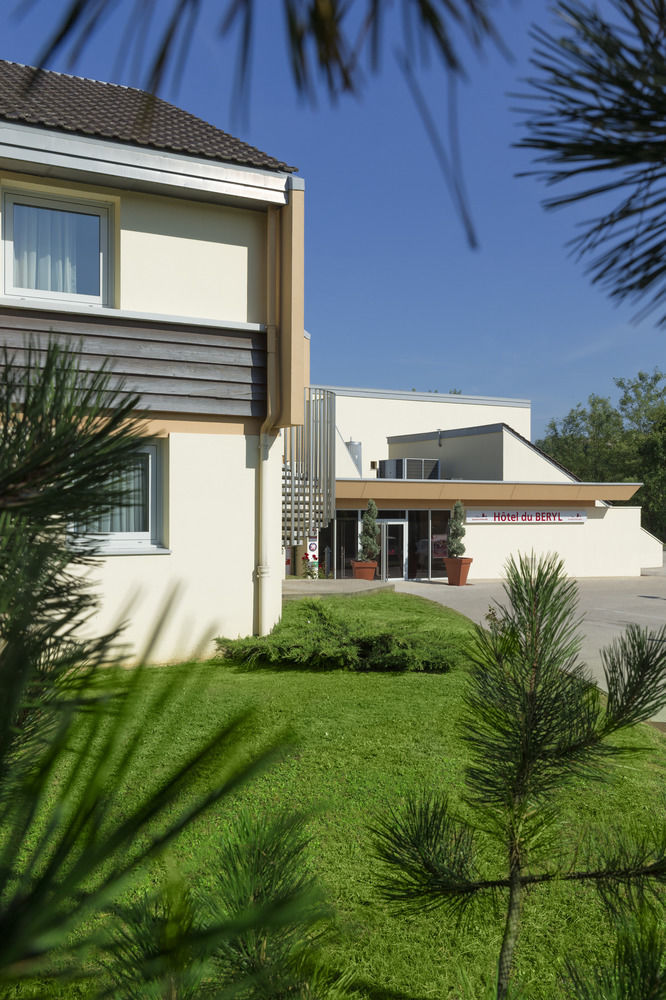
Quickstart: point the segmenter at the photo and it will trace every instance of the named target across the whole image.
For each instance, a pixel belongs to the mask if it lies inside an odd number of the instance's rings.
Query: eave
[[[441,480],[432,481],[373,479],[337,479],[336,484],[336,506],[343,509],[359,505],[364,507],[371,498],[382,508],[403,507],[420,508],[446,506],[460,499],[466,505],[491,503],[501,505],[521,503],[587,505],[592,506],[597,501],[625,501],[631,499],[640,487],[642,483],[585,483],[581,482],[559,483]]]
[[[0,122],[0,169],[89,183],[231,204],[242,202],[248,207],[263,208],[270,204],[280,206],[288,203],[290,190],[305,187],[302,178],[285,173],[215,161],[207,159],[26,125]]]

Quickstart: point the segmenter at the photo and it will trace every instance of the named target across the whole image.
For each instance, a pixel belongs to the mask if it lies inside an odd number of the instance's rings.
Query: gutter
[[[270,450],[276,439],[275,426],[280,407],[279,390],[278,330],[276,321],[278,313],[278,277],[279,219],[277,209],[269,208],[267,215],[267,316],[266,337],[267,359],[267,403],[266,416],[261,425],[259,433],[257,481],[258,536],[257,543],[258,560],[255,571],[257,607],[257,633],[263,636],[269,633],[273,624],[268,598],[270,571],[270,555],[268,522],[272,511],[270,491],[266,487],[267,464],[270,456]]]

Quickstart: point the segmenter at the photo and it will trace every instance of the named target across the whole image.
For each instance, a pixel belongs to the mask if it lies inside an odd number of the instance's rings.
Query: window
[[[160,444],[151,442],[140,446],[130,460],[121,477],[122,485],[127,489],[128,502],[81,526],[77,526],[76,534],[85,536],[101,551],[111,553],[152,552],[162,547],[162,458]]]
[[[14,192],[5,194],[3,205],[4,275],[4,293],[103,305],[108,302],[109,278],[109,207],[97,204],[47,197],[43,198]]]

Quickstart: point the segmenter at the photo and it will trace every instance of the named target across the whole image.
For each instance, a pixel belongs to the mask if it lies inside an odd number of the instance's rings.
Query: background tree
[[[613,406],[609,397],[589,395],[587,408],[580,403],[561,419],[553,419],[547,424],[545,436],[535,443],[583,481],[598,482],[642,481],[644,485],[628,503],[642,505],[644,525],[660,538],[666,540],[666,493],[664,479],[664,414],[666,410],[666,374],[657,368],[651,373],[639,371],[634,378],[615,378],[614,383],[622,393],[617,406]]]
[[[550,186],[568,184],[568,192],[546,199],[545,206],[550,209],[597,198],[602,204],[598,215],[582,226],[582,232],[570,242],[574,253],[586,260],[588,274],[617,300],[643,303],[640,315],[656,310],[661,324],[666,324],[666,214],[664,210],[666,155],[663,124],[666,114],[666,7],[663,0],[609,0],[603,13],[596,4],[562,0],[555,6],[563,27],[560,35],[537,27],[533,31],[535,47],[532,63],[537,73],[527,81],[531,91],[521,97],[528,108],[524,138],[516,145],[538,153],[534,174]]]
[[[444,791],[434,790],[410,796],[403,805],[390,811],[374,825],[376,852],[384,867],[379,888],[385,898],[403,910],[442,909],[447,917],[465,918],[476,898],[490,897],[504,914],[504,933],[498,962],[496,1000],[507,998],[526,892],[557,880],[596,887],[610,910],[653,897],[658,906],[660,890],[666,882],[666,831],[613,831],[581,850],[572,845],[569,855],[557,830],[557,800],[578,776],[599,780],[615,758],[632,750],[611,741],[616,733],[652,716],[666,701],[666,627],[652,635],[634,625],[601,654],[608,696],[605,705],[578,658],[577,588],[556,558],[519,557],[507,564],[505,591],[508,599],[489,631],[479,628],[467,652],[472,662],[462,728],[470,759],[467,769],[465,802],[472,814],[472,820],[457,815]],[[501,860],[496,868],[489,861],[491,843]],[[624,994],[623,1000],[648,994]]]

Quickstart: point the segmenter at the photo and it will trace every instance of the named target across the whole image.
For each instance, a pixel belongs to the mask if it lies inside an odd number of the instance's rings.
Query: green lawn
[[[123,792],[127,804],[161,773],[167,762],[183,756],[226,718],[248,707],[254,710],[242,740],[245,754],[287,736],[290,742],[281,759],[230,801],[200,819],[182,835],[173,851],[180,869],[197,884],[205,885],[213,864],[215,842],[241,801],[254,809],[286,807],[311,813],[311,863],[336,911],[336,926],[324,953],[331,967],[352,972],[358,996],[386,1000],[433,998],[479,1000],[493,979],[501,935],[501,920],[485,905],[473,910],[470,925],[461,930],[436,913],[424,917],[395,915],[381,902],[372,886],[378,867],[371,857],[368,826],[377,812],[417,786],[443,786],[456,801],[462,793],[466,753],[456,731],[466,677],[462,668],[445,674],[396,674],[237,668],[233,663],[209,663],[150,669],[144,678],[146,700],[175,676],[181,677],[188,694],[157,715],[146,714],[142,762]],[[558,996],[558,975],[563,957],[603,963],[613,938],[592,890],[555,887],[536,891],[527,898],[516,970],[530,1000],[552,1000]],[[625,819],[644,825],[663,815],[666,740],[644,725],[626,738],[647,753],[610,766],[603,785],[578,782],[561,806],[559,835],[563,844],[574,844],[588,825],[602,831]],[[364,598],[337,598],[352,602],[354,611],[395,627],[463,631],[470,627],[466,620],[433,604],[406,596],[379,594]],[[499,873],[497,857],[489,850],[486,858],[488,873]],[[108,682],[125,683],[128,675],[116,674]],[[151,871],[144,878],[155,883],[156,873]]]

